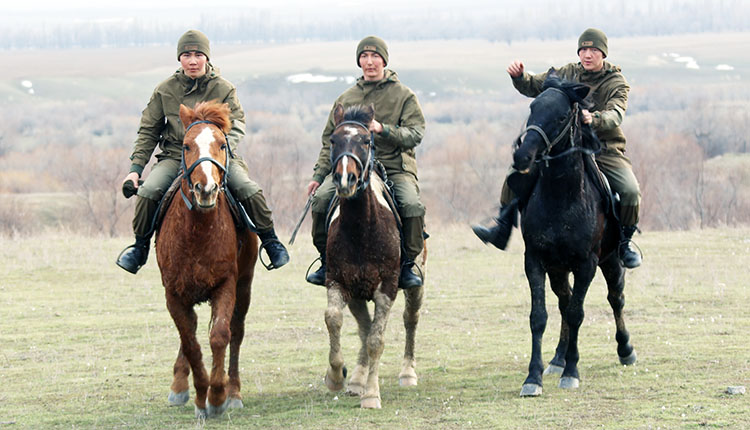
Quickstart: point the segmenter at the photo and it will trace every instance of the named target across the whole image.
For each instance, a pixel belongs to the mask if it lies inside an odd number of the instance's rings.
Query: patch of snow
[[[300,74],[291,75],[286,78],[288,82],[295,84],[302,83],[326,83],[335,82],[338,78],[331,76],[319,75],[315,75],[308,73],[302,73]]]
[[[734,67],[730,65],[726,64],[718,64],[715,69],[719,71],[729,71],[734,70]]]
[[[22,82],[21,80],[21,86],[25,88],[32,88],[33,85],[31,81],[27,80],[23,80]]]

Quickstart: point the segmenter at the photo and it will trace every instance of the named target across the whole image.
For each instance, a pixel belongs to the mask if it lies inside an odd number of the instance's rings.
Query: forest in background
[[[171,47],[130,50],[75,49],[61,52],[58,66],[52,51],[36,52],[32,57],[47,58],[49,69],[34,69],[27,53],[6,56],[29,68],[27,72],[13,69],[14,77],[0,82],[2,124],[0,128],[0,235],[25,235],[48,229],[64,229],[83,234],[130,235],[133,202],[122,197],[119,186],[126,173],[141,111],[153,87],[176,68]],[[628,139],[628,151],[643,192],[641,229],[669,230],[745,224],[750,221],[750,159],[747,142],[750,131],[750,87],[745,80],[750,60],[735,53],[746,52],[750,34],[739,33],[669,37],[612,39],[609,47],[631,83],[630,104],[623,127]],[[417,92],[427,120],[427,132],[418,152],[421,188],[429,226],[475,223],[495,214],[501,184],[511,160],[511,145],[528,113],[528,99],[515,93],[504,70],[509,58],[523,57],[532,72],[574,60],[574,38],[557,41],[513,43],[477,41],[434,41],[391,43],[392,63],[404,82]],[[263,187],[280,231],[291,231],[306,200],[304,192],[320,147],[320,133],[334,98],[350,85],[345,78],[354,76],[353,48],[357,41],[220,48],[214,60],[236,86],[246,113],[248,134],[239,152],[249,163],[252,177]],[[292,71],[325,77],[329,82],[298,82],[290,78]],[[131,64],[119,57],[137,51],[139,60]],[[687,57],[702,64],[698,71],[686,67]]]
[[[387,35],[389,40],[477,39],[510,43],[529,39],[552,40],[577,37],[583,28],[594,25],[606,29],[609,37],[685,34],[750,30],[750,9],[743,0],[632,0],[625,2],[593,2],[581,0],[529,0],[522,2],[503,0],[469,0],[457,2],[415,0],[408,2],[381,0],[376,8],[366,2],[326,0],[311,2],[280,0],[273,2],[234,2],[230,0],[218,0],[210,7],[191,7],[167,0],[147,7],[127,4],[75,9],[61,5],[24,12],[7,10],[0,19],[0,49],[57,49],[172,45],[174,38],[188,27],[199,28],[212,36],[213,43],[232,44],[357,40],[365,33]]]

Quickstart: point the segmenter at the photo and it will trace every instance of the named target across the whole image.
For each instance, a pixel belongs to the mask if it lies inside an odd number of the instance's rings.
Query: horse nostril
[[[198,183],[194,185],[194,186],[196,192],[201,192],[202,186],[202,184]]]
[[[341,177],[342,177],[340,173],[336,172],[335,174],[334,172],[333,178],[334,182],[338,183],[339,181],[340,183]]]
[[[349,173],[347,177],[350,184],[352,184],[356,183],[357,179],[355,175],[353,173]]]

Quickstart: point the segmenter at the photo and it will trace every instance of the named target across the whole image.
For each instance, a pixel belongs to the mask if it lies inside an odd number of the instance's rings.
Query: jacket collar
[[[365,87],[372,86],[379,87],[388,83],[393,82],[398,82],[399,80],[396,72],[390,69],[384,69],[384,78],[378,81],[365,81],[364,76],[360,76],[357,81],[357,85],[364,88]]]

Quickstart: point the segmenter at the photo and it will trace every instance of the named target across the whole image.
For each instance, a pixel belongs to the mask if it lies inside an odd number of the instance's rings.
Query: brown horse
[[[328,305],[325,316],[330,341],[329,364],[325,380],[329,390],[336,391],[343,389],[346,372],[340,348],[340,332],[343,320],[342,309],[347,305],[357,321],[361,343],[357,364],[348,384],[347,393],[360,396],[362,408],[381,408],[381,403],[378,379],[379,360],[384,348],[383,336],[392,304],[397,296],[400,271],[400,241],[398,224],[382,180],[373,170],[373,141],[368,126],[374,117],[374,107],[353,106],[345,110],[339,103],[334,110],[335,129],[331,137],[331,153],[334,181],[340,202],[330,224],[326,251],[328,256],[326,278]],[[415,335],[423,294],[423,286],[405,290],[406,305],[403,317],[406,330],[406,342],[403,367],[398,382],[403,386],[417,385],[414,354]],[[366,301],[374,301],[374,318],[370,314]],[[421,265],[425,262],[426,254],[424,250]]]
[[[181,198],[174,198],[169,205],[156,239],[156,252],[166,296],[167,307],[180,334],[181,345],[174,366],[174,375],[169,398],[170,405],[184,405],[189,399],[188,377],[192,369],[196,392],[195,405],[196,417],[208,417],[220,415],[228,408],[242,407],[238,366],[239,351],[244,335],[244,320],[250,304],[251,283],[258,252],[258,236],[248,230],[238,231],[235,226],[225,191],[229,149],[225,133],[231,129],[228,105],[214,102],[199,103],[193,110],[181,105],[180,117],[186,129],[183,145],[183,157],[180,190]],[[210,378],[204,367],[200,347],[196,338],[197,317],[193,305],[206,301],[211,303],[210,339],[213,361]],[[225,369],[226,347],[231,344],[228,378]]]

